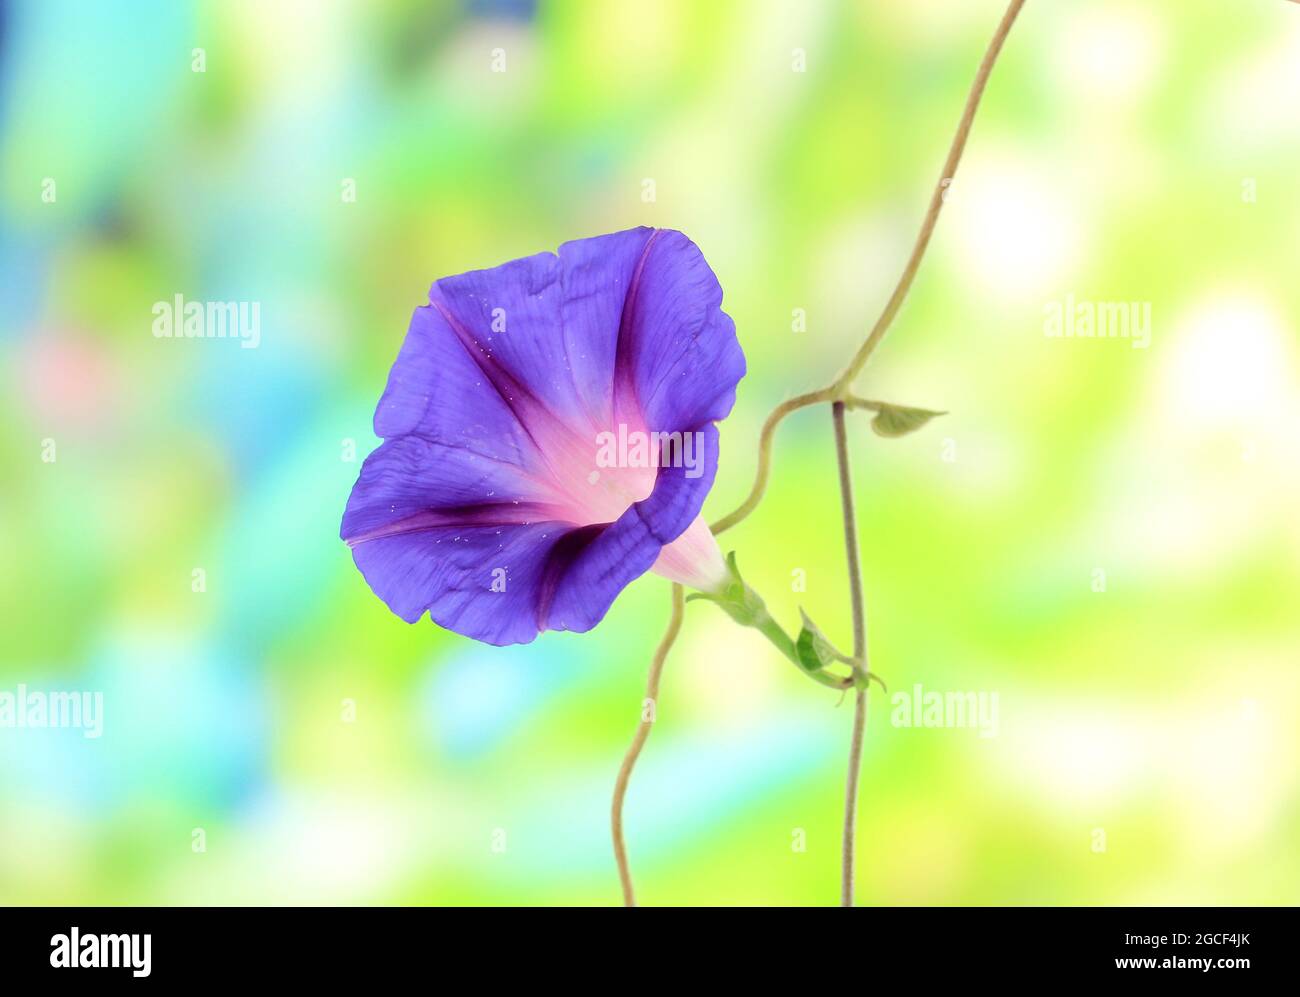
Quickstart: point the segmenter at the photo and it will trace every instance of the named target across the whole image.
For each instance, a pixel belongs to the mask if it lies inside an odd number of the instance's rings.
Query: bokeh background
[[[214,3],[7,1],[0,5],[0,686],[103,691],[105,732],[0,729],[0,903],[292,903],[609,904],[619,898],[607,827],[611,782],[638,718],[649,655],[668,615],[668,583],[649,576],[629,587],[597,630],[500,650],[393,617],[368,590],[337,535],[339,515],[373,437],[369,419],[410,317],[433,279],[641,223],[684,229],[717,271],[749,361],[707,515],[728,512],[750,488],[758,426],[774,403],[831,379],[869,327],[899,273],[1002,0]],[[861,795],[859,900],[885,904],[1279,904],[1300,902],[1300,371],[1296,266],[1300,227],[1300,5],[1277,0],[1030,0],[996,71],[915,293],[861,380],[863,394],[952,413],[899,441],[852,426],[873,662],[892,689],[998,693],[998,734],[894,726],[888,697],[873,693]],[[652,904],[825,904],[837,901],[838,835],[851,711],[706,604],[693,604],[665,674],[658,721],[629,795],[627,836],[641,901]],[[793,627],[800,604],[845,644],[849,621],[829,413],[809,409],[780,429],[774,485],[757,513],[725,538],[775,612]],[[260,302],[261,345],[153,337],[151,307],[174,297]],[[1151,304],[1151,342],[1047,338],[1044,309],[1065,297]]]

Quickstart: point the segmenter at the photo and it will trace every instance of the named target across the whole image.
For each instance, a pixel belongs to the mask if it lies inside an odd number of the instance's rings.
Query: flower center
[[[648,497],[653,490],[657,478],[661,448],[658,434],[648,433],[642,426],[621,422],[608,429],[594,430],[585,435],[568,434],[566,439],[554,441],[545,453],[554,475],[562,509],[579,525],[615,522],[631,505]]]

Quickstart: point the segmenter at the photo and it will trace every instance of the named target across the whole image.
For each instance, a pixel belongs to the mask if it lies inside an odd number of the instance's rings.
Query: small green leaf
[[[878,403],[877,413],[870,423],[874,432],[883,437],[890,438],[900,437],[921,428],[933,418],[948,413],[919,408],[882,403]]]
[[[800,609],[803,625],[795,645],[798,662],[804,669],[810,672],[820,671],[827,665],[842,658],[807,614]]]
[[[808,672],[817,672],[823,669],[828,662],[822,659],[815,645],[815,637],[807,630],[801,632],[795,646],[798,664]]]

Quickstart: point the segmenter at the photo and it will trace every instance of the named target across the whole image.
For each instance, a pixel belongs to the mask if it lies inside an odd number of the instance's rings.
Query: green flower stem
[[[762,615],[751,625],[767,637],[770,642],[788,659],[796,666],[800,673],[827,687],[842,690],[849,688],[854,684],[851,676],[843,678],[822,670],[810,671],[801,664],[797,654],[794,641],[781,626],[767,611],[763,610]]]
[[[711,529],[715,536],[736,526],[756,509],[764,495],[771,475],[773,442],[776,430],[785,418],[802,408],[851,398],[853,383],[895,319],[911,287],[928,246],[966,146],[973,122],[991,73],[1011,29],[1026,0],[1009,0],[1008,5],[983,57],[970,90],[955,134],[908,261],[882,313],[840,376],[825,387],[793,397],[776,406],[764,422],[759,439],[755,478],[749,494],[737,508],[712,524]]]
[[[862,604],[851,498],[848,488],[847,444],[842,435],[845,403],[878,413],[872,427],[882,436],[900,435],[898,430],[907,431],[906,422],[918,425],[935,414],[921,409],[904,414],[903,424],[883,422],[884,404],[854,397],[851,387],[898,314],[919,269],[969,137],[972,124],[994,65],[1025,0],[1010,0],[981,61],[943,167],[909,259],[882,313],[839,377],[825,388],[799,395],[777,406],[765,421],[759,439],[757,466],[752,490],[738,508],[712,525],[715,535],[733,527],[753,513],[763,497],[771,474],[773,440],[778,426],[789,415],[800,409],[828,402],[832,403],[837,433],[847,545],[850,558],[850,578],[855,616],[854,684],[858,690],[846,791],[841,902],[853,905],[853,858],[857,786],[865,724],[866,688],[869,673],[865,667],[865,632],[858,638],[864,622],[858,618]]]
[[[797,396],[779,404],[767,417],[760,432],[755,479],[750,492],[740,506],[711,525],[711,530],[716,537],[745,519],[757,506],[765,493],[771,469],[772,448],[775,431],[785,417],[801,408],[831,401],[834,395],[829,387],[818,391]]]
[[[1011,0],[983,57],[970,91],[955,135],[911,254],[894,291],[872,329],[847,366],[831,387],[837,399],[846,398],[854,381],[896,317],[910,289],[926,251],[962,156],[973,121],[993,67],[1025,0]]]
[[[771,615],[764,612],[761,618],[754,623],[754,627],[764,634],[773,645],[788,659],[796,663],[794,641]]]
[[[734,551],[727,557],[728,581],[715,591],[694,593],[686,600],[704,599],[715,603],[736,622],[742,626],[759,630],[803,674],[824,686],[842,690],[854,686],[854,676],[840,677],[824,671],[825,666],[833,661],[846,659],[843,655],[824,642],[824,652],[813,650],[801,655],[799,645],[771,615],[763,599],[740,575]],[[806,626],[813,625],[808,620]]]
[[[907,264],[881,315],[840,375],[830,385],[781,402],[766,418],[760,434],[754,483],[740,506],[710,526],[715,536],[733,527],[749,516],[762,500],[771,474],[773,442],[777,428],[786,417],[802,408],[837,402],[878,413],[872,427],[882,436],[898,435],[937,413],[917,409],[903,413],[904,425],[883,423],[886,405],[853,397],[852,385],[901,309],[927,249],[948,190],[954,178],[991,71],[1025,0],[1010,1],[979,66],[948,154]],[[842,900],[852,904],[854,816],[865,714],[865,688],[870,674],[866,669],[865,620],[858,615],[861,609],[860,580],[855,563],[850,565],[851,581],[857,576],[859,588],[855,596],[855,635],[854,676],[846,681],[858,690],[847,792]],[[620,773],[614,801],[614,841],[627,904],[632,905],[633,898],[621,831],[622,800],[631,770],[649,729],[644,723]],[[750,621],[804,673],[822,684],[843,689],[846,685],[820,670],[810,671],[799,663],[797,645],[770,616]],[[659,671],[680,627],[681,589],[674,585],[674,614],[651,666],[650,687],[657,690]],[[834,407],[843,486],[848,479],[847,444],[842,438],[843,404]],[[846,548],[856,563],[856,537],[851,535],[851,495],[846,486],[842,492],[846,518]],[[845,657],[834,651],[837,661]]]
[[[868,674],[865,607],[861,572],[844,402],[835,402],[832,409],[843,518],[853,624],[853,671],[857,687],[846,781],[841,873],[841,906],[850,907],[854,905],[854,877],[857,799],[865,728],[867,716],[867,678]]]
[[[681,629],[684,613],[684,591],[682,585],[675,583],[671,586],[672,605],[669,623],[651,662],[639,723],[632,742],[624,758],[616,781],[611,808],[611,831],[616,863],[619,873],[624,905],[628,907],[637,906],[623,832],[623,806],[631,774],[649,735],[654,720],[661,675],[667,656]]]

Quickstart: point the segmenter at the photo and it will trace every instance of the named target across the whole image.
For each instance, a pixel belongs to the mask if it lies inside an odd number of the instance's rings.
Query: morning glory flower
[[[623,588],[647,570],[706,592],[720,591],[730,577],[717,544],[699,512],[717,471],[718,422],[730,412],[746,364],[716,278],[696,245],[678,231],[642,228],[565,243],[556,254],[544,253],[434,282],[427,305],[417,308],[376,410],[373,427],[383,443],[367,457],[347,504],[340,531],[367,583],[395,614],[413,624],[427,613],[438,625],[492,645],[529,642],[544,630],[587,631],[598,623]]]

